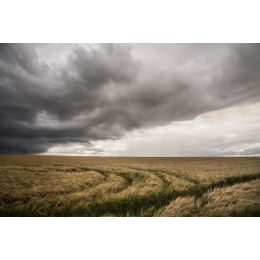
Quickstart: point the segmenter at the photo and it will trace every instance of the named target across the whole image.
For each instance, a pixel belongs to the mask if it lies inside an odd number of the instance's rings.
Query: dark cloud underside
[[[119,139],[128,131],[168,124],[173,121],[190,120],[203,113],[221,109],[240,104],[260,101],[260,47],[256,44],[199,44],[137,45],[144,53],[151,48],[151,64],[143,58],[134,56],[131,45],[110,44],[102,44],[97,48],[85,48],[76,44],[68,54],[64,63],[48,64],[39,58],[37,49],[46,47],[33,44],[0,44],[0,153],[38,153],[45,152],[50,146],[74,142],[85,143],[98,140]],[[153,51],[161,54],[158,60],[152,60]]]

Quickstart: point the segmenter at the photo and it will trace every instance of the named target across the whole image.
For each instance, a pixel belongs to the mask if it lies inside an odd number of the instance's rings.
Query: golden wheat
[[[94,157],[31,156],[22,155],[0,155],[0,216],[7,216],[241,216],[260,216],[259,199],[260,158],[158,158]]]
[[[160,212],[160,216],[165,217],[171,217],[175,216],[179,217],[198,216],[228,216],[245,215],[248,213],[253,212],[260,211],[260,180],[253,181],[241,184],[237,184],[231,187],[221,189],[217,189],[208,193],[204,194],[201,198],[197,199],[193,197],[178,198]]]

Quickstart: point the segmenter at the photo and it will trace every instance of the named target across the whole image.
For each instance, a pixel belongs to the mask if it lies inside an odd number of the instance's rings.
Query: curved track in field
[[[231,187],[239,183],[248,183],[254,180],[260,179],[260,173],[248,174],[218,178],[214,181],[202,181],[194,176],[177,173],[163,169],[164,170],[134,167],[114,167],[90,166],[86,167],[82,166],[64,166],[40,167],[6,167],[1,176],[2,180],[0,190],[0,216],[112,216],[154,216],[165,215],[165,210],[178,198],[188,198],[196,204],[205,195],[217,189],[222,189],[226,187]]]

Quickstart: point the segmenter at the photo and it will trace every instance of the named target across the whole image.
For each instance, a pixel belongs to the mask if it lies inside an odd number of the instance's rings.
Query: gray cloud
[[[1,44],[0,52],[0,153],[37,153],[44,152],[51,146],[73,142],[86,143],[97,140],[119,139],[124,136],[126,132],[136,129],[147,128],[168,124],[174,121],[190,120],[203,113],[221,109],[240,104],[256,102],[260,100],[260,47],[256,44],[190,44],[142,45],[102,44],[95,48],[74,45],[69,50],[64,61],[50,64],[38,55],[43,48],[51,49],[51,45],[41,46],[33,44]]]
[[[248,148],[243,150],[237,153],[240,155],[260,155],[260,147],[255,147],[257,148]]]

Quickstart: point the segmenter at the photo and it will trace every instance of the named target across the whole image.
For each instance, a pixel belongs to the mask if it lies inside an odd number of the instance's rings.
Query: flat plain
[[[176,158],[170,157],[89,157],[22,155],[0,155],[0,216],[68,216],[141,217],[227,216],[260,216],[260,157],[224,157],[220,158],[200,157]]]

